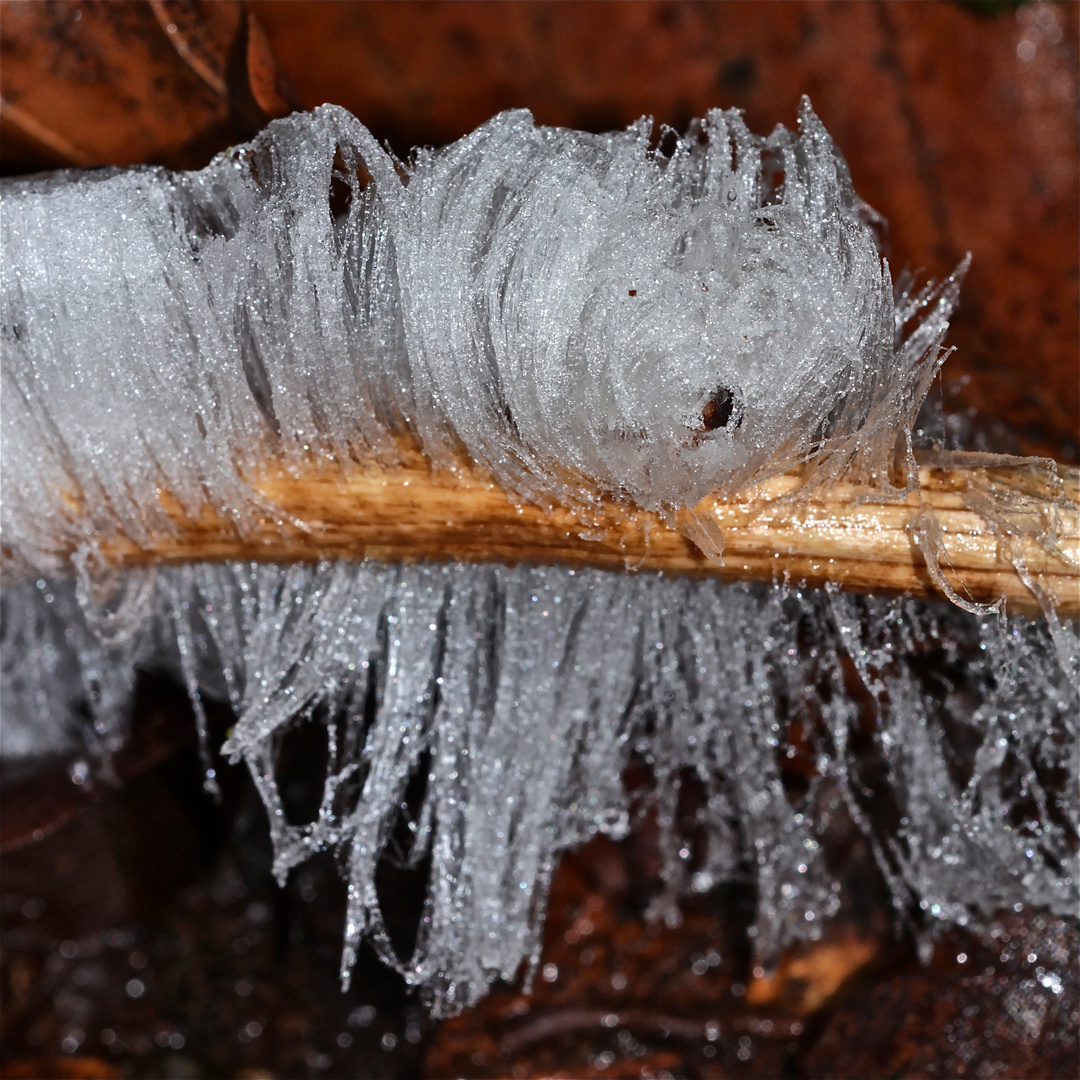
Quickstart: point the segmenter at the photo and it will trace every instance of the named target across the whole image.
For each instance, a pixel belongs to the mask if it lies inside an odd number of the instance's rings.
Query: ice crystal
[[[900,905],[920,904],[933,919],[969,924],[1017,902],[1074,914],[1078,898],[1076,756],[1078,700],[1045,623],[980,619],[946,605],[562,569],[333,563],[284,567],[237,563],[161,569],[129,616],[129,636],[108,650],[87,625],[69,582],[24,583],[5,591],[3,715],[33,717],[42,731],[79,729],[79,712],[89,711],[102,732],[121,728],[134,666],[156,663],[184,674],[193,693],[228,698],[238,718],[223,752],[248,766],[266,806],[281,879],[316,850],[335,850],[347,868],[349,899],[343,975],[365,937],[444,1013],[473,1003],[496,977],[514,977],[524,959],[536,963],[547,887],[558,853],[599,833],[625,835],[632,814],[623,774],[634,761],[651,763],[673,895],[735,878],[755,881],[760,899],[756,945],[767,956],[793,938],[815,936],[838,903],[821,841],[837,800],[869,838]],[[307,821],[291,820],[276,779],[284,734],[303,723],[325,728],[327,761],[318,811]],[[397,956],[384,924],[375,871],[384,857],[430,868],[427,900],[414,955]],[[679,839],[670,804],[687,774],[704,788],[703,841]],[[784,777],[783,760],[797,727],[809,741],[813,776],[805,790]],[[92,691],[105,660],[113,674],[110,692]],[[677,849],[695,845],[692,877]],[[405,796],[417,777],[424,796],[415,806]]]
[[[393,461],[401,437],[417,438],[435,467],[448,466],[460,449],[523,499],[584,506],[603,492],[667,514],[691,507],[709,491],[731,492],[806,460],[828,475],[847,465],[883,486],[936,368],[959,280],[894,303],[889,268],[878,255],[869,212],[853,192],[845,163],[806,100],[797,135],[781,127],[766,139],[751,135],[737,110],[711,112],[664,154],[651,147],[649,121],[606,136],[537,126],[526,111],[503,113],[455,144],[402,165],[391,158],[354,117],[336,106],[274,122],[253,143],[222,154],[201,172],[172,173],[159,169],[70,173],[4,182],[2,224],[3,536],[8,551],[42,571],[59,567],[59,549],[88,548],[119,532],[138,542],[163,522],[160,489],[192,512],[226,506],[239,522],[265,509],[242,479],[270,453],[296,468],[311,455]]]
[[[267,808],[280,877],[319,849],[340,853],[350,889],[343,975],[365,937],[444,1013],[465,1006],[536,957],[548,883],[559,852],[599,832],[622,836],[633,816],[622,775],[635,762],[650,765],[671,895],[749,876],[759,891],[758,947],[769,955],[791,938],[816,934],[838,901],[819,841],[837,804],[865,832],[900,905],[960,923],[1016,902],[1076,911],[1078,806],[1074,783],[1077,706],[1074,629],[1054,621],[992,623],[948,607],[780,589],[528,567],[221,564],[105,573],[101,544],[169,530],[161,491],[193,515],[208,507],[233,515],[238,531],[269,512],[244,479],[270,458],[300,472],[312,458],[392,462],[410,438],[442,469],[464,453],[520,498],[587,508],[600,492],[664,513],[715,554],[720,542],[691,513],[704,492],[731,491],[803,462],[809,485],[840,470],[887,488],[936,365],[963,269],[935,290],[894,292],[865,208],[824,128],[805,102],[799,131],[753,137],[736,111],[715,111],[660,153],[645,121],[606,136],[536,126],[527,112],[504,113],[452,146],[398,163],[344,110],[328,107],[280,121],[196,174],[142,168],[5,181],[2,188],[2,601],[2,752],[9,761],[86,745],[104,758],[124,733],[136,671],[163,666],[186,683],[206,738],[203,697],[227,699],[237,719],[224,753],[248,767]],[[430,869],[425,912],[413,955],[397,956],[383,921],[376,871],[387,857]],[[324,731],[327,762],[313,819],[293,821],[276,782],[284,736],[304,723]],[[705,790],[701,840],[678,838],[674,804],[688,775]],[[796,741],[812,759],[807,783],[793,787],[781,765]],[[933,554],[933,521],[924,521],[920,541]]]

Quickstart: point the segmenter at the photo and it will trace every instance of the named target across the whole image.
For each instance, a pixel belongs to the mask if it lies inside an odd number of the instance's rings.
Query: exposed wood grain
[[[311,466],[300,471],[273,468],[250,480],[255,491],[281,512],[239,530],[230,515],[210,509],[192,518],[168,495],[162,497],[172,528],[139,545],[123,537],[102,544],[105,561],[118,566],[232,559],[285,562],[340,558],[412,561],[520,562],[823,586],[829,582],[854,591],[897,591],[919,596],[941,596],[912,535],[921,509],[930,509],[941,529],[946,577],[962,597],[989,603],[1004,595],[1010,611],[1039,614],[1038,602],[1016,571],[1005,535],[971,507],[977,493],[992,483],[1014,495],[1014,548],[1058,612],[1070,617],[1080,614],[1080,473],[1065,469],[1057,495],[1029,468],[921,468],[922,495],[891,502],[852,485],[836,484],[800,502],[784,499],[799,486],[798,478],[784,475],[732,499],[707,499],[696,509],[714,516],[725,536],[724,565],[709,561],[688,538],[654,514],[605,501],[597,511],[598,527],[585,528],[572,510],[515,503],[487,474],[463,464],[451,472],[433,473],[417,456],[394,468]],[[1056,522],[1057,542],[1052,551],[1020,534],[1043,532]]]

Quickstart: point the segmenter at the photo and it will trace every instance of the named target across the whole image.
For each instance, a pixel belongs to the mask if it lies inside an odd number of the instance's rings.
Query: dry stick
[[[562,508],[546,509],[516,503],[485,473],[469,465],[434,474],[419,454],[397,467],[331,466],[310,461],[301,469],[270,468],[248,481],[281,515],[268,515],[241,531],[227,514],[210,509],[193,518],[175,500],[163,493],[163,504],[174,528],[139,544],[122,537],[102,543],[104,560],[116,566],[234,559],[284,563],[332,558],[550,564],[816,586],[832,583],[850,591],[907,593],[922,597],[941,597],[912,535],[922,509],[931,509],[942,531],[944,575],[961,596],[984,603],[1006,596],[1009,611],[1039,616],[1039,603],[1014,569],[1012,557],[1017,554],[1061,617],[1080,615],[1080,471],[1058,466],[1060,480],[1045,472],[1046,461],[1000,467],[920,468],[921,495],[890,501],[851,484],[835,483],[803,502],[783,499],[801,483],[795,476],[781,476],[731,499],[704,499],[697,509],[713,513],[725,536],[724,566],[708,561],[691,541],[653,514],[606,501],[594,512],[602,527],[585,530],[572,511]],[[971,508],[989,488],[1005,493],[1016,527],[1008,537],[1009,519],[995,527]],[[1051,550],[1033,537],[1049,531],[1057,538]]]

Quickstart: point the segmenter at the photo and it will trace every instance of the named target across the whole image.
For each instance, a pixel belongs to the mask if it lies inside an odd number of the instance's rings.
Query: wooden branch
[[[585,530],[571,511],[515,504],[489,476],[464,464],[453,473],[432,473],[423,458],[416,456],[395,468],[308,466],[301,472],[271,469],[250,480],[254,489],[282,512],[279,521],[269,515],[241,534],[230,516],[211,510],[191,519],[173,498],[162,496],[173,527],[140,546],[124,538],[102,544],[105,561],[116,566],[232,559],[285,562],[338,558],[413,561],[422,560],[545,564],[822,586],[830,582],[854,591],[907,593],[924,597],[942,596],[911,534],[921,506],[916,496],[905,501],[868,500],[866,490],[837,483],[802,503],[783,499],[800,484],[795,476],[782,476],[730,500],[706,499],[696,509],[713,515],[725,536],[724,566],[707,560],[690,540],[653,514],[606,502],[597,512],[604,528]],[[1063,617],[1080,615],[1080,472],[1058,468],[1063,479],[1057,491],[1030,466],[999,468],[921,468],[922,506],[931,508],[942,531],[944,575],[962,597],[985,603],[1006,596],[1009,610],[1037,616],[1042,610],[992,526],[971,507],[988,487],[1008,490],[1017,516],[1037,524],[1036,533],[1055,523],[1058,540],[1052,552],[1031,538],[1014,545],[1038,587]]]

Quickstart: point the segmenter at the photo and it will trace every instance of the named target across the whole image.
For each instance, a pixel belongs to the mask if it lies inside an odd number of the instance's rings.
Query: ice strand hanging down
[[[272,459],[298,471],[313,457],[394,463],[403,438],[417,441],[436,469],[453,468],[462,453],[516,498],[588,512],[604,494],[678,523],[710,554],[723,546],[716,521],[692,509],[706,493],[726,495],[807,462],[806,488],[843,470],[885,492],[915,484],[905,440],[935,370],[965,264],[941,286],[894,302],[892,282],[842,158],[805,99],[797,135],[779,126],[766,140],[751,135],[737,110],[713,111],[664,156],[651,148],[649,121],[605,136],[536,126],[527,111],[505,112],[444,151],[420,151],[408,165],[393,160],[349,112],[330,106],[274,123],[251,144],[222,154],[201,172],[176,174],[157,169],[61,174],[3,185],[3,540],[6,556],[38,570],[58,569],[70,550],[87,554],[116,535],[138,542],[172,527],[160,503],[165,492],[190,516],[224,507],[240,529],[268,507],[246,480]]]
[[[754,946],[765,964],[790,941],[819,937],[840,905],[840,883],[828,855],[830,834],[862,831],[901,911],[920,912],[924,944],[952,923],[979,929],[998,911],[1020,903],[1074,916],[1078,904],[1080,810],[1075,775],[1080,702],[1045,623],[1014,617],[1005,629],[946,604],[595,571],[457,565],[409,567],[339,562],[319,565],[208,564],[126,572],[138,620],[122,638],[105,641],[69,581],[26,581],[3,592],[2,749],[10,757],[79,746],[86,711],[108,732],[126,717],[137,668],[167,668],[199,694],[230,701],[237,718],[225,752],[247,764],[267,809],[279,879],[318,850],[338,853],[349,888],[342,974],[346,977],[365,938],[444,1014],[475,1003],[493,982],[538,962],[548,883],[558,855],[600,833],[622,838],[643,807],[655,808],[668,899],[734,880],[755,883],[758,901]],[[384,859],[425,870],[427,896],[413,953],[399,956],[388,935],[376,872]],[[326,768],[305,778],[306,799],[319,808],[301,817],[277,783],[290,735],[302,728],[325,752]],[[656,786],[631,798],[622,781],[628,767],[650,767]],[[693,829],[679,824],[680,791],[702,791]]]

